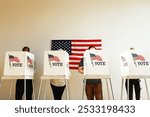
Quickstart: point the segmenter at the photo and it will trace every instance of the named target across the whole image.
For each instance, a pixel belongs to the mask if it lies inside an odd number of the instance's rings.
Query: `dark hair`
[[[134,50],[134,48],[132,47],[130,47],[130,50]]]
[[[95,49],[97,48],[94,46],[90,46],[89,45],[88,50],[92,48],[96,48]]]
[[[25,49],[29,50],[27,51],[30,52],[30,48],[26,46],[24,47],[23,47],[22,51],[25,51]]]

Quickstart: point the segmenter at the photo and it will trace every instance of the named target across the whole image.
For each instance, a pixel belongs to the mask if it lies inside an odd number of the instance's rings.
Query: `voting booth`
[[[8,51],[10,52],[6,52],[5,56],[4,71],[4,76],[26,76],[24,75],[29,76],[33,76],[34,72],[34,55],[32,53],[20,51]]]
[[[70,74],[69,69],[69,56],[67,52],[65,51],[45,51],[44,56],[44,71],[43,75],[46,76],[59,76],[57,75],[64,76],[62,75],[67,76]]]
[[[4,68],[3,77],[2,75],[2,80],[10,79],[11,81],[11,86],[9,99],[10,99],[11,93],[12,88],[13,80],[18,79],[33,79],[34,77],[34,54],[28,52],[22,51],[7,51],[5,54]]]
[[[96,50],[86,50],[84,54],[84,75],[86,76],[90,75],[89,76],[95,75],[93,76],[98,75],[110,75],[109,70],[109,60],[108,51]]]
[[[84,60],[83,58],[84,62],[84,79],[105,79],[106,81],[107,89],[109,98],[110,98],[109,93],[108,83],[107,80],[109,80],[111,88],[111,90],[113,98],[114,98],[113,93],[112,87],[111,78],[109,70],[109,54],[107,50],[86,50],[84,54]],[[85,83],[84,86],[85,88]],[[82,90],[84,91],[84,89]],[[84,96],[84,92],[83,93]],[[83,99],[83,96],[82,97]]]
[[[150,53],[147,51],[138,51],[128,50],[130,51],[126,51],[120,54],[121,58],[120,56],[121,60],[121,72],[122,76],[134,76],[132,75],[137,76],[150,76],[150,55],[149,55]]]
[[[148,96],[148,92],[146,80],[148,78],[150,78],[150,53],[147,51],[143,51],[127,50],[129,51],[122,52],[120,55],[121,68],[122,84],[122,91],[123,89],[123,85],[124,79],[144,79],[145,81],[145,82],[147,93]],[[121,94],[121,98],[122,100],[122,96]],[[148,97],[149,99],[149,96]]]
[[[39,98],[42,82],[42,80],[47,79],[47,80],[54,79],[62,79],[66,80],[66,86],[67,84],[67,80],[68,80],[70,75],[69,66],[69,55],[66,51],[61,50],[57,51],[45,51],[44,54],[44,61],[43,72],[43,76],[41,76],[40,91],[39,89],[38,100]],[[45,93],[44,96],[44,100],[46,96],[46,95]],[[45,90],[46,92],[46,88],[47,88],[45,85]],[[67,90],[67,85],[66,88]],[[68,97],[68,94],[67,95]]]

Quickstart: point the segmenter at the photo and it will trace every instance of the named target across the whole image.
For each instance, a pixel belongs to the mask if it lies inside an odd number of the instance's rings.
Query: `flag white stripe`
[[[80,65],[71,65],[73,64],[69,65],[71,67],[78,67]]]
[[[81,54],[85,52],[86,51],[72,51],[72,53],[76,53]]]
[[[82,58],[82,56],[71,55],[69,58]]]
[[[69,60],[69,62],[80,62],[80,60]]]
[[[78,46],[79,47],[75,46],[70,47],[73,49],[88,49],[88,47]],[[94,46],[98,49],[101,49],[103,47],[99,46]]]
[[[70,47],[73,49],[88,49],[88,47],[86,47],[80,46],[82,47],[78,46],[79,47],[75,46]]]
[[[101,42],[72,42],[72,44],[101,44]]]

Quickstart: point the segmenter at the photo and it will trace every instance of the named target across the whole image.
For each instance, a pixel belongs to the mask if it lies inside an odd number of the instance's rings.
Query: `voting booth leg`
[[[11,80],[10,88],[9,97],[9,101],[11,98],[12,88],[13,84],[13,80]]]
[[[110,99],[110,95],[108,85],[107,79],[105,79],[107,88],[108,99]]]
[[[111,79],[109,77],[110,89],[111,87],[112,97],[114,101],[114,96],[112,84]]]
[[[124,79],[122,79],[121,88],[121,101],[123,98],[123,91]]]
[[[129,100],[129,95],[130,97],[129,92],[129,85],[130,81],[129,83],[129,78],[127,77],[127,100]],[[121,95],[121,99],[123,99],[123,92],[124,82],[126,79],[122,79],[122,86]]]
[[[45,86],[44,90],[45,88],[44,93],[44,100],[46,99],[46,95],[47,91],[46,93],[47,89],[47,83],[46,85],[47,81],[46,79],[45,82]]]
[[[69,80],[65,79],[66,89],[66,99],[69,100],[70,99],[68,91],[69,87],[68,89],[68,81]]]
[[[35,101],[35,92],[33,80],[32,80],[33,92],[33,98]]]
[[[83,89],[82,96],[82,100],[84,100],[84,96],[85,90],[86,80],[84,76],[83,80],[84,78],[83,83]]]
[[[41,79],[40,83],[40,87],[39,88],[37,100],[39,100],[41,88],[42,82],[44,80]]]
[[[2,85],[2,78],[0,81],[0,89]]]
[[[45,80],[44,95],[43,99],[45,100],[46,98],[47,84],[46,85],[47,81],[47,80]],[[43,80],[41,79],[39,90],[37,100],[39,100],[41,89],[41,85],[42,87]]]
[[[1,88],[3,83],[3,79],[1,79],[0,88]]]
[[[26,79],[24,79],[24,100],[26,100]]]
[[[129,83],[129,78],[127,78],[128,86],[127,84],[128,89],[126,90],[128,90],[127,95],[127,100],[129,100],[129,98],[130,94],[128,93],[130,93],[129,90],[129,85],[130,81]]]
[[[150,99],[149,94],[148,88],[147,84],[146,79],[144,79],[146,88],[147,95],[148,99]]]

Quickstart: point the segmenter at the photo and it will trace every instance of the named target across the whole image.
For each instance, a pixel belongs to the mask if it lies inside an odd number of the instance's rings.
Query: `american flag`
[[[32,64],[32,61],[30,57],[28,55],[27,58],[27,62],[30,64]]]
[[[145,61],[145,58],[141,55],[137,55],[139,54],[132,53],[132,56],[134,60],[138,60]]]
[[[20,62],[19,58],[12,55],[9,55],[9,61],[12,62]]]
[[[102,46],[101,41],[101,39],[77,39],[75,40],[52,40],[51,43],[51,50],[60,50],[58,49],[66,50],[68,52],[69,56],[69,67],[70,69],[74,69],[74,70],[78,69],[79,63],[81,59],[82,58],[85,51],[86,50],[87,50],[89,46],[95,46],[97,50],[98,49],[102,49],[101,46]]]
[[[53,61],[60,62],[60,59],[56,56],[49,54],[48,55],[49,61]]]
[[[90,53],[91,60],[95,60],[102,61],[102,58],[98,55],[92,54]]]

